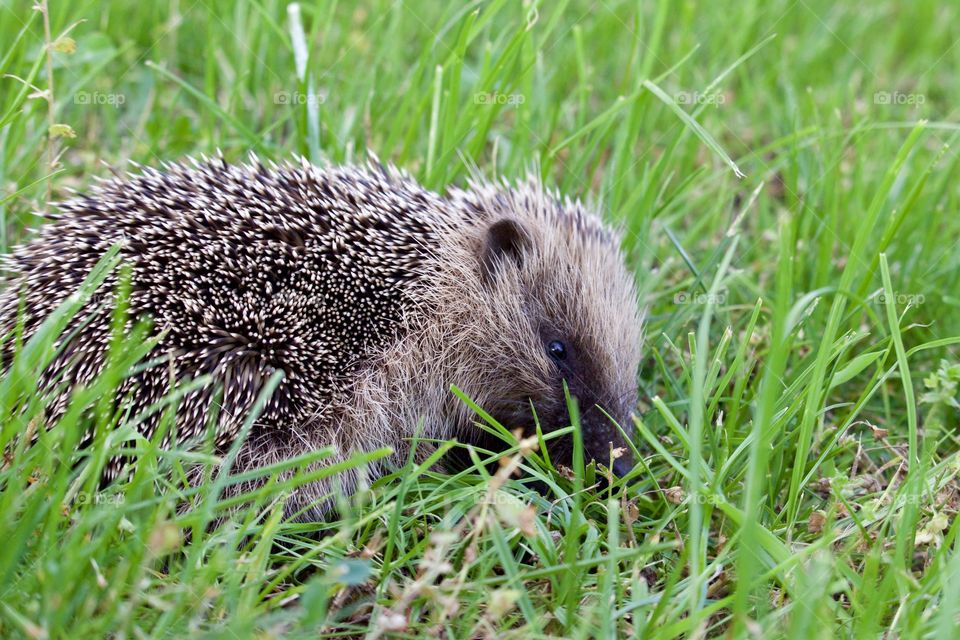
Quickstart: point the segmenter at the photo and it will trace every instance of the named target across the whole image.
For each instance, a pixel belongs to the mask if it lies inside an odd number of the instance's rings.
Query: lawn
[[[36,380],[68,319],[116,263],[108,256],[71,303],[59,309],[0,379],[0,637],[567,637],[948,638],[960,624],[959,443],[960,365],[960,110],[960,5],[944,0],[847,0],[415,2],[321,0],[289,5],[275,0],[134,2],[0,0],[0,254],[27,238],[54,202],[112,172],[221,151],[228,160],[306,158],[318,164],[363,161],[371,150],[438,192],[478,175],[516,180],[533,171],[562,194],[583,199],[620,227],[647,314],[634,443],[639,454],[635,482],[597,483],[601,468],[556,469],[508,435],[497,464],[450,475],[414,461],[341,503],[338,518],[322,523],[284,522],[282,505],[292,483],[275,481],[239,500],[216,497],[229,475],[210,451],[165,447],[137,436],[136,417],[111,411],[114,388],[142,357],[142,334],[117,332],[105,374],[75,393],[70,411],[55,424],[46,424]],[[108,457],[121,450],[140,456],[135,473],[103,487],[98,476]],[[210,481],[190,489],[183,469],[206,462]]]

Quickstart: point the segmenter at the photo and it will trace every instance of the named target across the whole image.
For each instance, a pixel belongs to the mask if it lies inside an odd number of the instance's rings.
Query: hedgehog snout
[[[606,412],[597,404],[583,410],[581,417],[581,428],[586,460],[593,460],[610,468],[617,477],[623,477],[633,469],[635,463],[631,454],[631,450],[620,431]],[[617,419],[617,423],[629,434],[629,419],[625,417]],[[611,464],[611,457],[618,454]]]

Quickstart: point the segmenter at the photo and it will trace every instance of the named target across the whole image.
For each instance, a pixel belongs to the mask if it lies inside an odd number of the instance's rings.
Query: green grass
[[[44,425],[35,378],[81,298],[55,313],[0,381],[0,637],[328,636],[699,637],[951,637],[960,619],[958,391],[960,376],[960,189],[957,185],[960,5],[936,1],[544,2],[320,2],[301,6],[299,23],[275,0],[146,2],[50,1],[50,60],[42,15],[25,0],[0,0],[0,251],[24,239],[50,202],[133,160],[147,165],[221,149],[227,158],[306,156],[316,162],[361,160],[369,148],[438,191],[476,174],[517,178],[532,169],[565,194],[589,199],[626,230],[625,244],[649,313],[637,425],[637,483],[598,490],[592,466],[566,475],[514,442],[495,477],[480,468],[449,477],[412,462],[344,504],[338,521],[309,525],[283,522],[281,504],[289,484],[272,482],[240,503],[216,500],[215,488],[233,481],[204,450],[164,449],[136,435],[135,417],[111,413],[113,389],[146,351],[140,328],[113,340],[109,364],[56,425]],[[108,455],[121,448],[142,455],[134,476],[103,489],[96,478]],[[212,479],[199,490],[186,486],[184,464],[207,462]],[[509,470],[520,465],[550,487],[545,496],[530,491]],[[82,294],[90,295],[113,261],[109,255]],[[91,447],[75,450],[88,428],[96,433]],[[289,465],[322,459],[323,450]]]

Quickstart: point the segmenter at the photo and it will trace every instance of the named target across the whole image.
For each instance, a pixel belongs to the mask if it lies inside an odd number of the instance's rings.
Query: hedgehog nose
[[[615,476],[619,478],[622,478],[632,471],[634,467],[633,463],[629,455],[624,455],[613,461],[612,470]]]

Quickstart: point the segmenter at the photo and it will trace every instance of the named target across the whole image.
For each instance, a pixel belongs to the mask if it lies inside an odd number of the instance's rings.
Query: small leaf
[[[305,628],[311,629],[320,625],[325,622],[329,601],[328,591],[329,587],[324,575],[310,581],[307,585],[301,598],[301,603],[303,614],[301,622]]]
[[[668,502],[677,505],[682,503],[685,498],[685,494],[681,486],[675,486],[663,490],[664,496]]]
[[[927,526],[932,531],[941,532],[947,528],[950,523],[948,518],[942,511],[933,516]]]
[[[862,354],[856,357],[835,373],[831,381],[831,388],[838,386],[850,380],[867,368],[881,356],[885,353],[882,351],[875,351]]]
[[[812,511],[809,517],[807,527],[808,532],[812,534],[818,534],[822,532],[826,519],[825,515],[823,511]]]
[[[349,586],[355,586],[365,583],[373,573],[369,561],[358,559],[343,559],[331,567],[328,575],[334,581]]]
[[[497,491],[494,495],[494,509],[499,519],[505,526],[519,529],[525,537],[536,537],[536,529],[535,525],[536,511],[533,505],[527,505],[519,498],[504,491]]]
[[[871,430],[872,429],[874,437],[878,439],[884,439],[888,437],[889,431],[885,429],[872,425],[870,425]]]
[[[49,135],[54,138],[59,137],[72,138],[76,138],[76,134],[70,125],[60,123],[49,126]]]
[[[53,51],[70,55],[74,54],[77,49],[76,43],[74,39],[67,36],[62,36],[52,43],[51,47]]]
[[[183,539],[180,528],[172,522],[164,522],[155,526],[148,536],[147,547],[152,557],[162,557],[180,548],[183,543]]]
[[[502,588],[493,591],[490,595],[488,610],[489,614],[495,619],[504,616],[512,610],[521,595],[520,591],[514,589]]]

